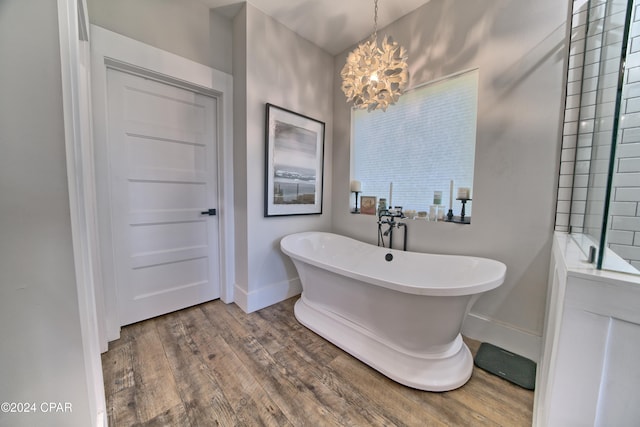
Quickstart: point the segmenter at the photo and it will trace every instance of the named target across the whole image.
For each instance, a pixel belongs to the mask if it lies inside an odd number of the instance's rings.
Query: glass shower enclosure
[[[573,154],[573,162],[568,230],[597,268],[640,275],[640,11],[636,11],[636,0],[578,0],[574,2],[567,90],[567,106],[565,112],[565,131],[563,139],[563,163],[567,163],[565,153]],[[568,126],[574,123],[574,139],[568,139]]]

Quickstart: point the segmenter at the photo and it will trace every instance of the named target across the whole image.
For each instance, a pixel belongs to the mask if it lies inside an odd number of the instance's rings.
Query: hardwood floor
[[[125,327],[119,340],[112,342],[108,351],[102,356],[109,426],[422,426],[479,426],[530,426],[532,418],[533,393],[474,367],[472,379],[460,389],[442,393],[420,391],[397,384],[313,333],[298,323],[292,313],[296,297],[257,312],[246,314],[234,304],[226,305],[218,300]],[[465,339],[474,355],[479,345],[476,341]]]

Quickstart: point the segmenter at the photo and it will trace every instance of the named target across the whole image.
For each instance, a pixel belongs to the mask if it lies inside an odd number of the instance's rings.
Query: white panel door
[[[217,208],[216,99],[153,80],[110,69],[107,73],[108,91],[108,136],[110,203],[117,297],[121,326],[211,300],[219,297],[218,217],[203,212]]]

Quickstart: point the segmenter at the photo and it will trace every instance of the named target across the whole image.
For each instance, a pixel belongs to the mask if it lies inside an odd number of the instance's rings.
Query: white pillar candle
[[[388,209],[391,209],[393,206],[392,201],[393,183],[394,182],[390,182],[389,191],[388,205]]]
[[[457,198],[460,199],[469,199],[470,197],[470,188],[466,187],[462,187],[458,188]]]
[[[453,196],[454,181],[452,180],[450,180],[450,186],[449,203],[449,210],[452,210]]]
[[[357,180],[352,180],[350,184],[350,191],[353,192],[361,192],[361,182]]]

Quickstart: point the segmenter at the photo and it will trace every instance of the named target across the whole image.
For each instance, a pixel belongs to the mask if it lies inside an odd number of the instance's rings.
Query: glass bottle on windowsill
[[[379,214],[387,209],[386,202],[386,198],[381,198],[379,199],[378,208],[378,215],[381,215]]]

